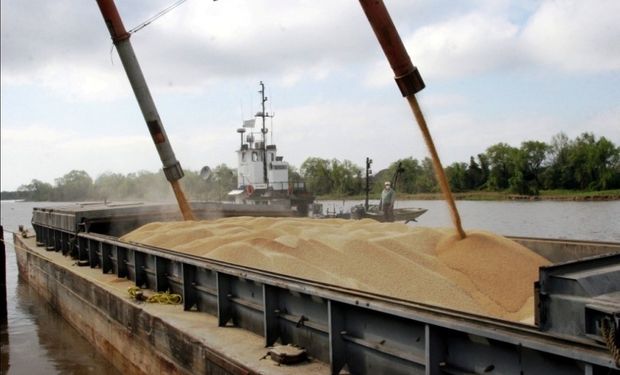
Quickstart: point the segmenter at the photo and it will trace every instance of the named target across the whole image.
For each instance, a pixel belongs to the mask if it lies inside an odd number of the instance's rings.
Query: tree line
[[[83,170],[73,170],[63,176],[54,180],[54,185],[35,179],[28,184],[20,186],[16,192],[2,192],[2,199],[22,199],[36,201],[44,201],[125,200],[141,200],[148,201],[173,200],[174,196],[169,184],[162,170],[156,172],[142,171],[125,175],[118,173],[105,173],[99,176],[94,180]],[[213,169],[209,177],[205,179],[196,171],[186,170],[182,181],[186,195],[192,199],[201,200],[222,200],[230,190],[236,187],[236,174],[234,170],[223,164]]]
[[[485,152],[470,157],[469,162],[456,162],[444,168],[453,192],[483,191],[504,192],[526,195],[537,195],[542,190],[552,190],[556,189],[597,191],[620,188],[620,148],[604,137],[598,138],[591,133],[584,133],[572,140],[563,133],[559,133],[552,138],[550,143],[538,141],[525,141],[517,148],[504,143],[498,143],[487,148]],[[347,161],[329,160],[309,157],[302,165],[300,171],[310,189],[318,194],[355,195],[363,192],[365,175],[362,178],[362,168]],[[372,191],[377,194],[382,188],[383,182],[394,178],[398,168],[400,172],[395,187],[397,191],[410,194],[439,192],[439,188],[435,176],[431,159],[427,157],[420,161],[412,158],[405,158],[392,163],[389,167],[373,176]]]
[[[620,188],[620,148],[604,137],[598,138],[591,133],[584,133],[574,139],[569,139],[563,132],[553,137],[550,143],[538,141],[525,141],[517,148],[504,143],[498,143],[487,148],[485,152],[470,157],[469,162],[456,162],[444,168],[453,192],[481,191],[501,191],[527,195],[536,195],[542,190],[560,189],[573,190],[603,190]],[[173,195],[162,171],[156,173],[144,171],[125,175],[116,173],[104,173],[94,180],[84,171],[75,170],[55,180],[54,185],[34,179],[28,184],[20,186],[17,192],[2,192],[2,199],[22,199],[40,201],[110,200],[152,200],[173,199]],[[352,196],[363,194],[366,185],[364,168],[348,160],[326,159],[311,157],[304,161],[299,169],[289,166],[289,176],[292,181],[304,180],[308,190],[317,195]],[[373,175],[370,182],[372,193],[380,193],[384,181],[392,180],[399,170],[395,187],[398,192],[410,194],[439,192],[431,160],[427,158],[419,160],[410,157],[393,162],[388,168]],[[187,171],[182,181],[186,194],[190,199],[205,200],[222,200],[230,190],[236,188],[236,171],[222,163],[214,169],[205,180],[197,171]]]

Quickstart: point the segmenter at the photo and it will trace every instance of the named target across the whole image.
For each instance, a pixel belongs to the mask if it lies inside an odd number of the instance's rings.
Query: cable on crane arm
[[[150,18],[128,31],[128,33],[133,34],[139,31],[153,22],[164,15],[173,10],[177,7],[179,6],[187,0],[179,0],[166,8],[162,10]]]

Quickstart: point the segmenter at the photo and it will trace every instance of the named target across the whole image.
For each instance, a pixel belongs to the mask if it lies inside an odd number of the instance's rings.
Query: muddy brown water
[[[1,336],[2,374],[119,374],[91,346],[26,284],[18,280],[18,273],[13,250],[9,244],[7,251],[8,327],[3,327]],[[465,229],[479,228],[508,235],[620,242],[620,226],[617,221],[620,216],[620,201],[604,202],[488,202],[456,201]],[[443,201],[396,201],[396,207],[422,207],[429,210],[411,225],[442,227],[451,226],[450,213]],[[16,231],[19,224],[30,226],[32,207],[58,205],[59,203],[3,202],[1,209],[1,222],[5,230]],[[360,202],[324,201],[324,209],[336,210],[347,209]],[[5,232],[5,238],[10,241],[11,234]]]
[[[77,374],[108,374],[115,375],[120,373],[101,355],[41,297],[24,281],[19,278],[15,255],[12,245],[12,232],[16,231],[20,224],[29,227],[33,206],[62,205],[57,202],[51,203],[9,202],[1,201],[1,221],[4,231],[4,237],[6,241],[6,260],[8,327],[1,327],[1,374]]]

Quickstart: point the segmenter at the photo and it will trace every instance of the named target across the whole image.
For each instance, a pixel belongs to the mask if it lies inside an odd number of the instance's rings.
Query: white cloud
[[[404,42],[411,52],[412,59],[426,77],[465,77],[472,74],[477,74],[515,63],[518,56],[513,47],[518,30],[517,26],[503,19],[480,13],[470,13],[470,14],[420,28],[409,37]]]
[[[34,78],[46,88],[57,93],[66,100],[71,102],[88,101],[100,101],[104,102],[126,97],[132,95],[131,87],[117,60],[117,68],[113,69],[109,67],[104,68],[85,65],[76,65],[68,67],[63,65],[51,65],[46,67],[35,73]]]
[[[165,121],[178,158],[184,167],[195,169],[224,162],[234,165],[238,139],[234,125],[227,129],[200,129],[204,123],[231,124],[239,96],[255,98],[255,82],[261,79],[276,87],[276,96],[285,97],[288,108],[276,108],[276,142],[287,159],[298,166],[308,156],[348,159],[361,164],[366,156],[375,158],[375,170],[403,156],[423,157],[428,154],[410,112],[394,86],[393,75],[357,2],[345,0],[318,3],[311,0],[228,0],[187,2],[132,37],[136,53]],[[534,85],[549,72],[564,74],[550,83],[569,87],[558,79],[589,79],[587,74],[616,72],[620,67],[620,23],[616,22],[620,0],[601,0],[593,3],[568,0],[544,1],[473,0],[457,3],[447,0],[395,0],[387,4],[416,65],[430,86],[419,97],[444,161],[463,161],[494,143],[509,140],[517,145],[526,137],[544,140],[562,130],[575,137],[568,129],[590,130],[619,144],[620,110],[601,103],[596,111],[584,103],[584,109],[573,109],[581,124],[563,122],[558,114],[542,110],[535,116],[507,110],[504,118],[490,120],[479,93],[487,82],[474,80],[490,72],[509,75],[516,69],[539,73],[530,76]],[[111,137],[105,119],[94,120],[100,139],[89,133],[67,131],[68,127],[93,120],[84,114],[92,102],[75,111],[80,101],[110,101],[109,110],[117,128],[119,122],[140,120],[133,101],[113,101],[133,96],[116,52],[110,62],[110,39],[95,2],[2,1],[2,85],[4,114],[2,128],[2,185],[13,188],[36,177],[53,179],[65,173],[64,167],[84,169],[93,175],[108,170],[125,172],[161,167],[148,135],[126,138]],[[166,0],[117,2],[126,25],[132,27],[169,4]],[[474,97],[462,96],[461,76],[469,78]],[[35,89],[38,103],[15,103]],[[497,95],[492,101],[504,109],[511,95]],[[53,114],[20,112],[55,105]],[[618,94],[618,90],[605,85],[605,103]],[[13,123],[21,118],[49,121],[34,125]],[[536,132],[522,132],[524,123]],[[431,81],[439,91],[430,90]],[[507,92],[521,88],[506,87]]]
[[[14,189],[34,178],[52,183],[54,179],[60,177],[71,169],[86,170],[93,178],[107,170],[125,173],[145,169],[158,169],[156,153],[148,137],[133,136],[129,137],[116,137],[112,136],[96,137],[52,127],[46,124],[37,124],[14,128],[8,128],[3,125],[1,142],[2,152],[2,183],[3,189]]]
[[[1,139],[3,143],[3,149],[5,144],[8,146],[12,144],[21,143],[27,143],[31,142],[36,143],[45,142],[49,142],[53,144],[58,141],[61,141],[66,135],[64,134],[60,134],[44,124],[35,124],[33,125],[14,127],[15,128],[4,126],[2,128],[2,135]]]
[[[561,123],[553,117],[528,115],[499,117],[500,118],[486,118],[473,115],[467,112],[455,112],[450,114],[435,116],[433,120],[432,133],[445,166],[455,161],[462,162],[468,161],[470,156],[474,156],[485,151],[491,145],[502,142],[518,148],[522,142],[529,140],[547,141],[562,129]],[[524,131],[523,128],[532,129],[532,132]]]
[[[374,63],[370,64],[363,78],[364,85],[370,88],[376,88],[384,86],[391,84],[394,84],[394,74],[390,67],[389,63],[385,60],[376,60]],[[413,63],[417,65],[417,62]]]
[[[569,136],[576,136],[585,131],[591,132],[599,136],[605,136],[619,147],[620,147],[620,105],[616,106],[617,107],[607,109],[601,112],[593,114],[590,118],[586,120],[583,128],[584,130],[579,132],[579,134],[569,134]]]
[[[185,3],[132,37],[137,54],[152,89],[198,94],[218,83],[245,77],[278,76],[289,87],[308,81],[322,81],[361,67],[369,69],[362,80],[369,88],[392,84],[392,75],[359,5],[348,1],[334,1],[318,4],[309,0],[287,1],[283,0],[269,1],[232,0],[224,2],[198,1]],[[419,2],[395,1],[390,7],[415,64],[419,66],[425,79],[449,79],[523,67],[544,65],[564,70],[607,71],[620,68],[620,24],[615,19],[620,12],[620,2],[613,0],[597,1],[596,6],[574,0],[545,1],[535,10],[532,1],[517,4],[509,1],[478,0],[455,5],[450,2]],[[114,51],[115,67],[110,62],[110,40],[96,5],[91,3],[76,4],[23,0],[18,3],[2,2],[2,81],[4,85],[40,84],[73,100],[107,100],[120,95],[131,96],[128,85],[118,85],[127,78],[120,71],[120,62]],[[166,2],[159,1],[145,6],[120,2],[118,6],[128,28],[158,11]],[[533,12],[525,26],[510,17],[516,8],[522,13]]]
[[[368,47],[374,41],[359,34],[361,30],[371,33],[357,4],[341,1],[327,2],[318,7],[314,1],[246,1],[221,2],[189,2],[137,34],[134,38],[140,45],[138,50],[139,57],[155,84],[161,84],[162,77],[173,80],[176,87],[204,86],[233,79],[270,75],[285,77],[286,84],[293,85],[301,80],[322,80],[347,64],[355,64],[366,59]],[[343,19],[342,14],[352,14]]]
[[[545,1],[530,19],[523,32],[523,38],[524,48],[537,62],[569,71],[580,71],[591,72],[620,70],[620,23],[618,19],[620,12],[620,2],[616,0],[599,0],[592,2],[573,0]]]
[[[25,0],[17,2],[2,2],[2,39],[1,50],[3,88],[10,87],[31,86],[40,87],[71,102],[86,100],[108,101],[114,97],[132,95],[118,57],[114,56],[114,66],[111,60],[110,53],[112,44],[96,4],[92,2],[52,2],[32,0]]]
[[[428,92],[423,98],[423,101],[425,108],[429,108],[432,110],[442,110],[449,109],[457,107],[461,107],[469,103],[470,101],[468,97],[458,94],[440,94],[432,92]]]
[[[603,0],[592,3],[575,0],[544,1],[537,9],[531,3],[522,6],[532,12],[526,23],[521,25],[510,18],[510,9],[515,6],[506,2],[480,1],[480,7],[463,15],[455,14],[420,27],[410,34],[403,34],[403,40],[412,58],[413,63],[419,67],[424,78],[448,80],[499,71],[530,68],[553,69],[566,72],[607,72],[620,70],[620,24],[617,20],[620,9],[620,2],[616,0]],[[387,64],[382,57],[370,66],[365,81],[370,86],[380,86],[390,82],[386,77],[390,72]]]
[[[305,105],[281,109],[276,122],[275,141],[286,160],[299,167],[306,158],[313,156],[330,159],[335,158],[340,160],[348,159],[360,166],[367,156],[373,158],[376,168],[385,168],[394,160],[412,155],[418,157],[424,154],[423,144],[413,118],[404,100],[389,104],[375,103],[368,100],[359,100],[355,102],[335,102],[325,101],[309,103]]]

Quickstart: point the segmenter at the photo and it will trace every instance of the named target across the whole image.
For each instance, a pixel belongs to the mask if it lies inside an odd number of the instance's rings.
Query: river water
[[[1,223],[3,227],[6,244],[6,262],[8,327],[1,327],[1,374],[46,374],[121,374],[101,355],[43,299],[22,280],[18,277],[18,273],[11,232],[17,231],[19,224],[30,227],[33,206],[49,206],[62,205],[62,203],[41,203],[1,201]]]
[[[482,229],[505,235],[550,238],[620,242],[620,201],[600,202],[525,201],[456,201],[464,229]],[[410,201],[396,201],[395,208],[421,207],[429,210],[418,218],[416,222],[408,225],[431,227],[452,227],[449,209],[444,201],[412,200]],[[362,201],[323,201],[323,210],[331,212],[348,212],[353,205],[365,203]],[[369,204],[378,204],[378,200],[370,200]]]
[[[104,358],[25,283],[19,279],[12,243],[12,234],[5,231],[7,267],[8,327],[2,327],[1,342],[2,361],[0,370],[2,374],[119,374]],[[464,229],[483,229],[506,235],[521,236],[620,242],[620,201],[604,202],[556,202],[552,201],[502,202],[457,201]],[[63,203],[41,203],[1,201],[1,223],[6,231],[16,232],[20,224],[30,227],[32,208],[36,206],[55,206]],[[429,209],[412,226],[444,227],[452,225],[447,205],[442,201],[396,201],[396,208],[407,207],[419,207]],[[348,212],[353,205],[362,203],[362,201],[323,201],[323,210]],[[369,204],[378,204],[376,200]]]

